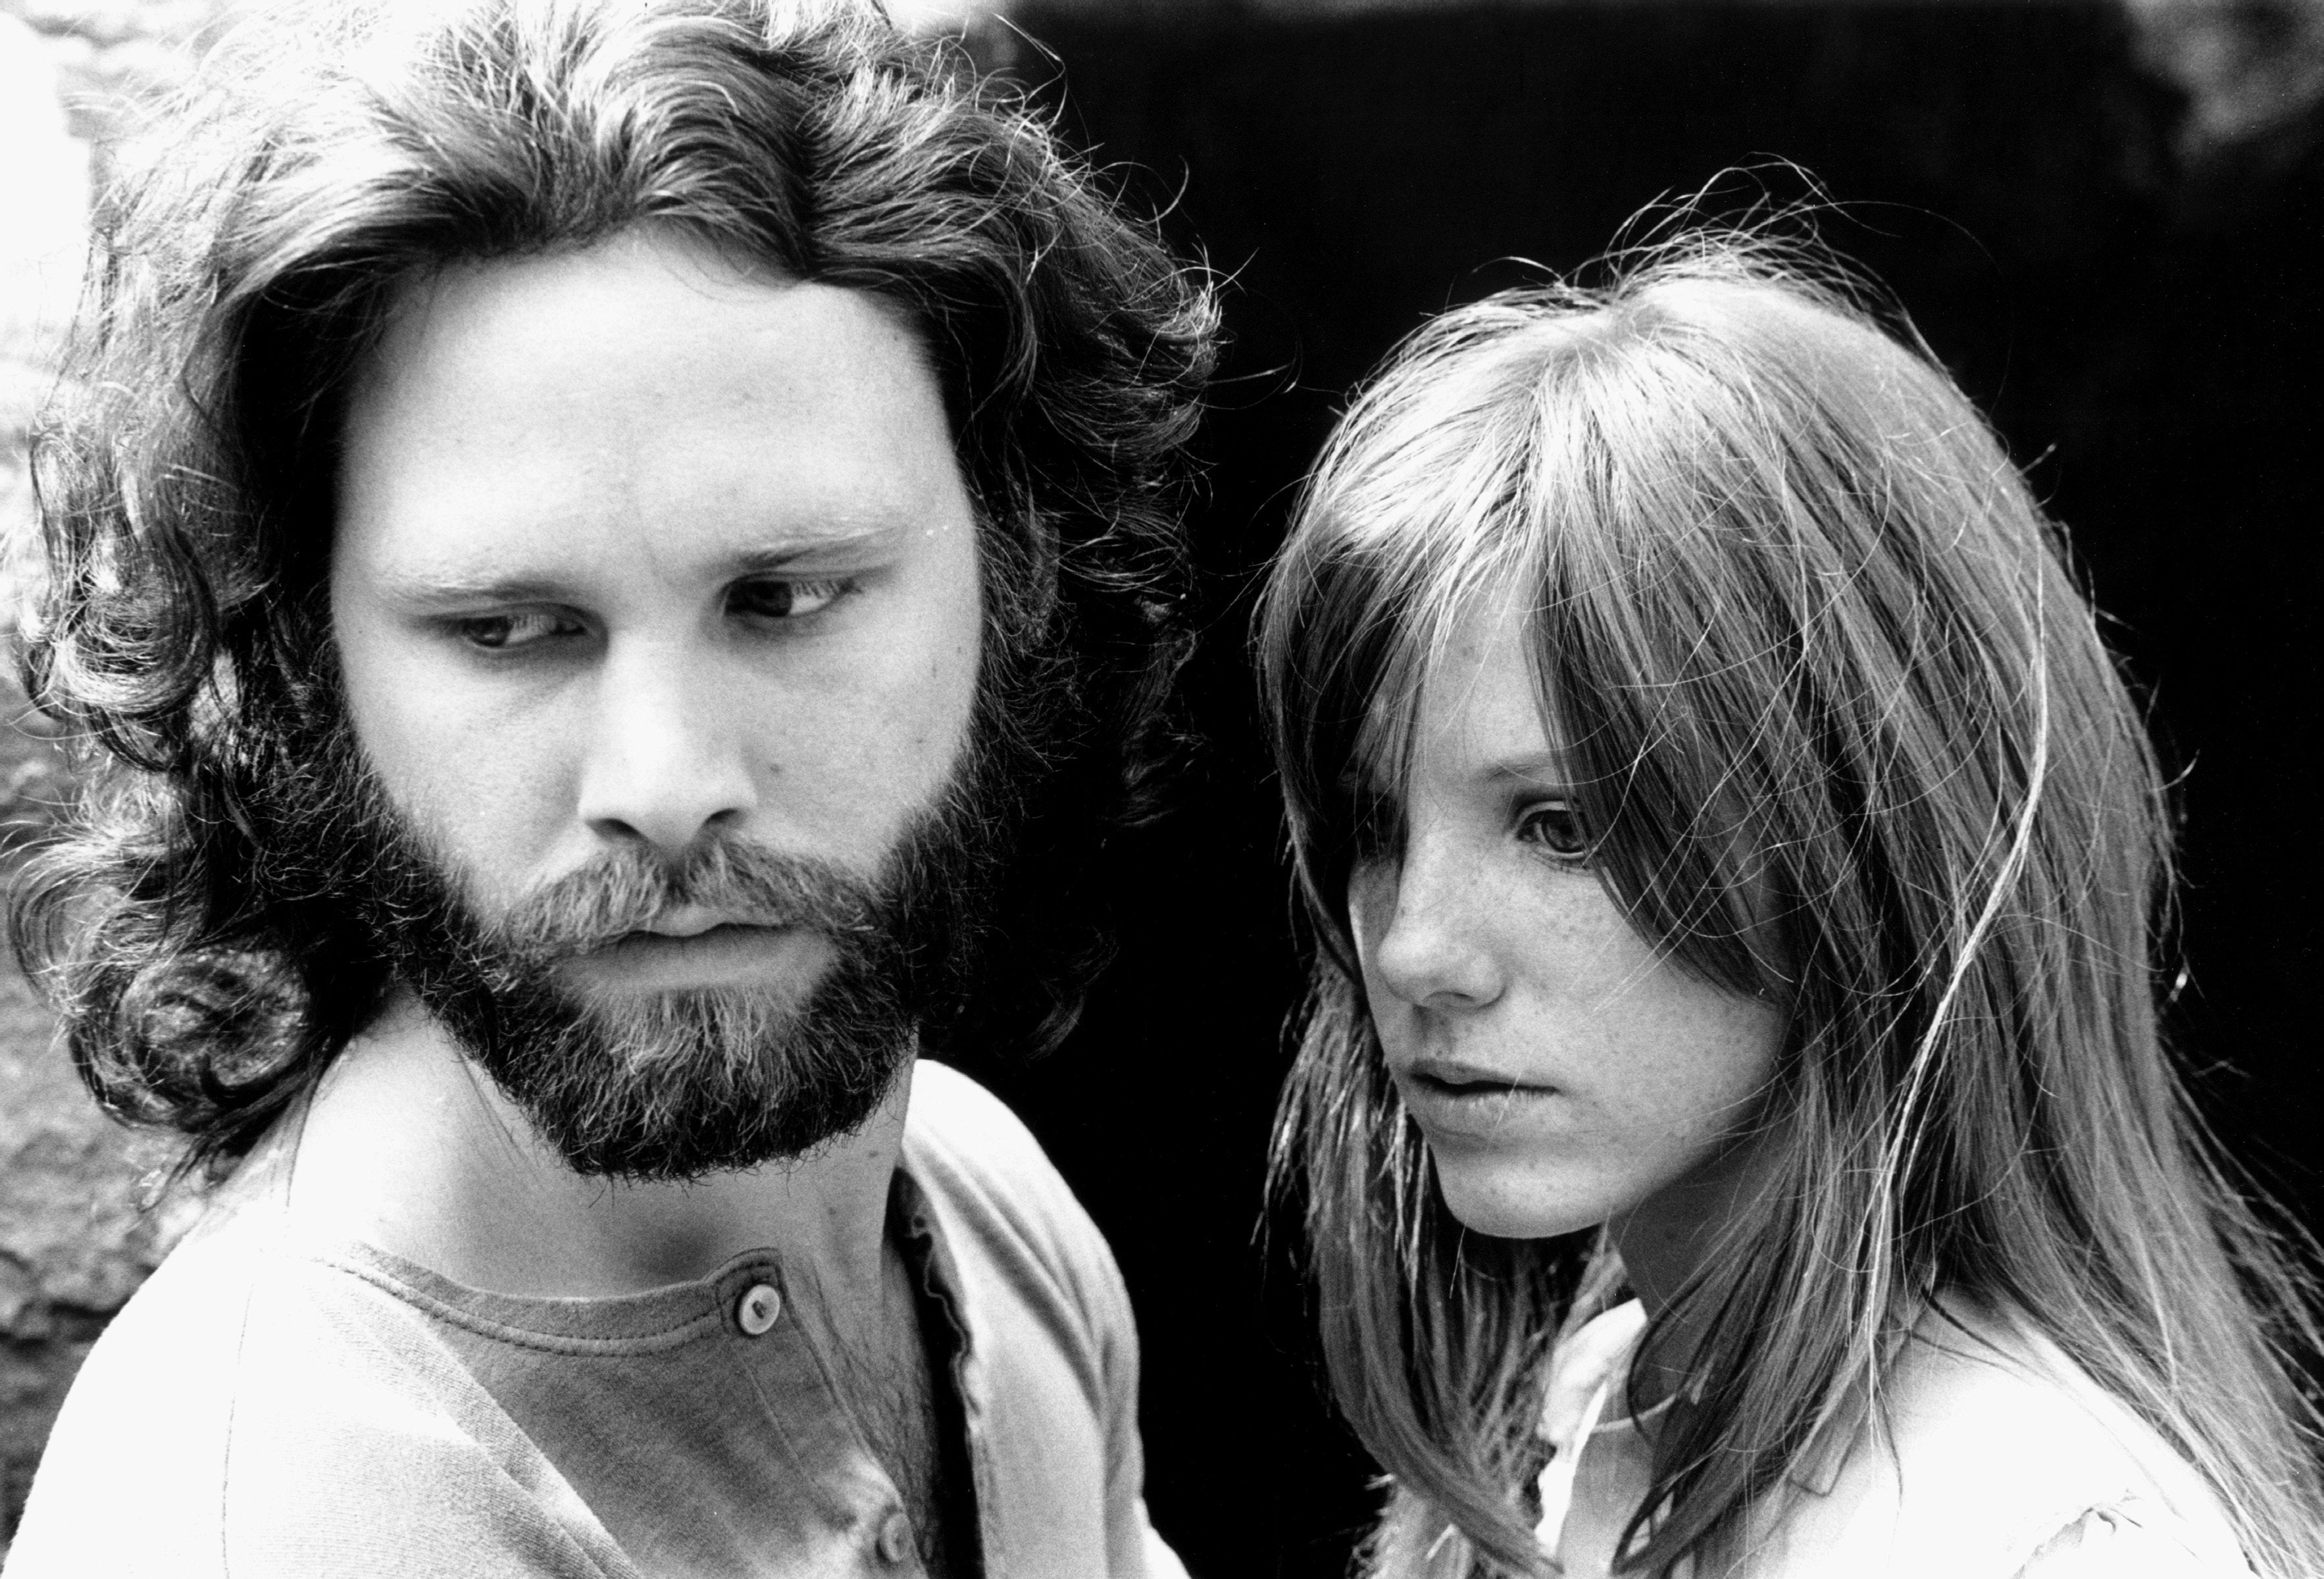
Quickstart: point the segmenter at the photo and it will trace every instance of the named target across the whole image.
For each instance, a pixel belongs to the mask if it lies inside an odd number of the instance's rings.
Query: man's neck
[[[307,1115],[291,1186],[290,1211],[300,1223],[374,1244],[466,1286],[520,1296],[596,1297],[629,1293],[701,1277],[744,1251],[770,1249],[817,1285],[832,1319],[843,1325],[855,1310],[879,1308],[883,1223],[910,1090],[907,1074],[865,1125],[805,1159],[687,1183],[626,1184],[575,1173],[430,1017],[406,994],[343,1052],[318,1088]]]

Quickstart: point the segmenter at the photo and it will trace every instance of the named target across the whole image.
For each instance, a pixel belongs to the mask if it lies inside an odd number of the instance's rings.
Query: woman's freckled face
[[[1399,812],[1402,845],[1357,866],[1351,879],[1351,914],[1367,998],[1394,1080],[1427,1140],[1449,1210],[1469,1228],[1495,1236],[1536,1238],[1688,1211],[1709,1175],[1729,1171],[1774,1068],[1783,1025],[1775,1007],[1702,981],[1640,937],[1593,872],[1523,646],[1525,623],[1513,603],[1474,608],[1422,687]]]

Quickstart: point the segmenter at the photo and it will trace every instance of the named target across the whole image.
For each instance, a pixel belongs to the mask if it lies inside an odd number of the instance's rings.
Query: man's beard
[[[336,888],[374,941],[383,959],[577,1172],[642,1181],[686,1179],[799,1156],[862,1126],[906,1072],[921,1023],[947,1015],[965,993],[1006,853],[1007,824],[986,752],[985,697],[961,763],[936,802],[914,815],[875,874],[866,877],[818,859],[782,854],[732,837],[700,842],[674,864],[639,846],[620,846],[490,919],[478,914],[449,863],[391,802],[344,725],[329,757],[337,759],[328,825],[337,828]],[[814,984],[740,985],[589,997],[559,980],[559,965],[629,935],[684,903],[727,919],[817,934],[831,944],[831,961]]]

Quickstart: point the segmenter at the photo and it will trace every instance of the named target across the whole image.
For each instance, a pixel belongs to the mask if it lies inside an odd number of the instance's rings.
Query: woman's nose
[[[1360,950],[1377,982],[1402,1001],[1421,1008],[1452,1010],[1482,1008],[1497,1000],[1505,982],[1491,945],[1490,899],[1475,863],[1434,839],[1409,837],[1403,855],[1360,868],[1351,886]]]

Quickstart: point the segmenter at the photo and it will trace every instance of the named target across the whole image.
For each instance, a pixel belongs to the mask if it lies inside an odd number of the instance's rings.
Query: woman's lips
[[[1560,1094],[1555,1086],[1519,1080],[1475,1067],[1434,1060],[1425,1060],[1391,1071],[1409,1112],[1430,1136],[1489,1140],[1512,1124],[1534,1116],[1543,1104]]]

